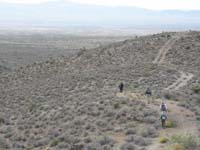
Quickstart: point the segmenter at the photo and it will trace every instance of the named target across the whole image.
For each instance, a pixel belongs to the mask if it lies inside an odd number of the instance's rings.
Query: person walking
[[[145,95],[150,96],[152,95],[152,92],[150,88],[148,87],[145,93]]]
[[[160,110],[163,112],[167,112],[167,106],[163,101],[160,106]]]
[[[167,118],[167,116],[163,111],[160,117],[161,122],[163,130],[164,129],[165,129],[166,126],[165,126]]]
[[[151,100],[152,102],[152,98],[151,95],[152,97],[152,92],[150,88],[149,86],[145,92],[146,97],[147,95],[147,102],[149,105]]]
[[[119,86],[120,93],[122,93],[124,88],[124,85],[122,81]]]

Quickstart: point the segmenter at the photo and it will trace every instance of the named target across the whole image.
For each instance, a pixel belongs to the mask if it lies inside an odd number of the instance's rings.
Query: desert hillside
[[[126,36],[103,36],[97,34],[95,35],[86,35],[88,34],[82,35],[68,34],[63,31],[62,33],[54,31],[29,31],[24,30],[20,31],[16,30],[4,30],[0,29],[0,65],[9,69],[8,71],[15,69],[19,67],[34,63],[35,62],[47,60],[50,57],[60,57],[60,55],[68,56],[78,52],[81,48],[82,50],[85,46],[86,48],[91,49],[99,46],[108,44],[121,41],[131,38]],[[0,72],[1,74],[1,69]]]
[[[22,67],[10,73],[1,73],[0,78],[0,145],[1,149],[21,150],[25,149],[42,150],[76,150],[111,150],[164,150],[170,143],[163,145],[159,143],[159,138],[164,137],[169,138],[175,134],[189,131],[199,137],[200,127],[200,66],[200,32],[191,31],[179,33],[171,32],[151,35],[139,37],[91,49],[83,49],[69,58],[65,56],[54,58],[50,58],[44,62],[36,62],[30,65]],[[163,99],[169,105],[169,120],[177,125],[173,128],[161,129],[159,118],[160,115],[159,106]],[[153,95],[150,99],[143,94],[148,86],[153,90]],[[118,86],[120,82],[125,82],[125,92],[119,93]],[[191,150],[198,149],[198,144],[192,145]]]

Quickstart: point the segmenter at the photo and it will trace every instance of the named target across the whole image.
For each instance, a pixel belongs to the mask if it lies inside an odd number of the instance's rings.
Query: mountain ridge
[[[82,25],[89,26],[87,25],[96,26],[111,26],[109,25],[118,26],[147,26],[145,27],[152,26],[173,26],[177,25],[178,26],[193,27],[197,27],[200,23],[200,11],[196,10],[192,11],[172,10],[155,11],[136,7],[129,6],[117,7],[101,6],[85,4],[78,4],[70,2],[59,1],[57,2],[48,2],[40,4],[20,4],[0,3],[0,18],[1,24],[13,26],[15,25],[36,26],[57,26]]]

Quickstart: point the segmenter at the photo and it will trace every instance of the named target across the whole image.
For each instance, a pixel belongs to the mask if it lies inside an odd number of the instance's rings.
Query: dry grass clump
[[[161,137],[159,140],[160,143],[166,143],[170,140],[169,139],[165,137]]]

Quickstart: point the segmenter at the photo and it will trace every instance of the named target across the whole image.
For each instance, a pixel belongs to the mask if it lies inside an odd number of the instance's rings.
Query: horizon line
[[[134,7],[140,9],[155,11],[182,11],[186,12],[195,11],[200,11],[200,9],[194,9],[184,8],[186,9],[174,8],[158,9],[148,8],[142,7],[131,5],[110,5],[102,4],[86,3],[76,2],[72,0],[47,0],[46,2],[46,0],[42,2],[35,2],[31,3],[26,1],[27,2],[10,2],[2,1],[0,0],[0,3],[6,4],[17,5],[26,5],[28,6],[33,5],[37,6],[35,5],[42,5],[51,3],[55,3],[58,2],[56,3],[62,2],[68,4],[73,4],[89,6],[95,6],[111,8],[118,8],[125,7],[123,8],[130,7],[128,8]]]

